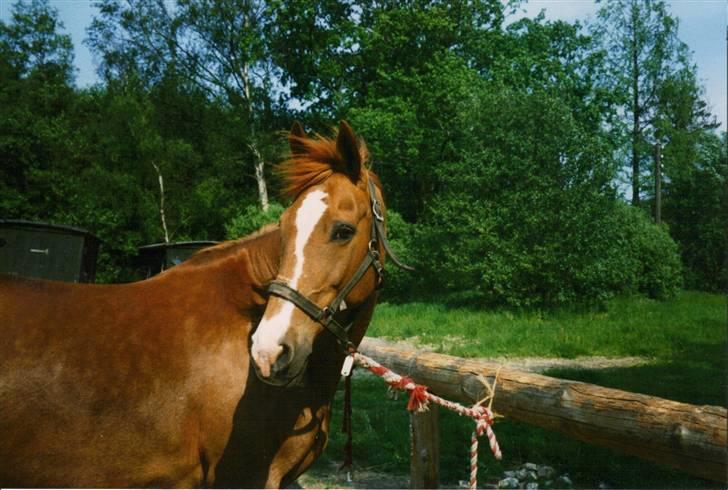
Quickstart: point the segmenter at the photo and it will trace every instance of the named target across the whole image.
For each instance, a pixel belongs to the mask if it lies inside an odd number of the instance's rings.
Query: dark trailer
[[[141,270],[144,277],[148,278],[185,261],[197,251],[203,248],[217,244],[217,241],[185,241],[183,242],[160,243],[142,246],[138,250],[137,265]]]
[[[18,276],[74,282],[94,282],[99,244],[99,239],[85,229],[68,226],[22,220],[0,219],[0,272]]]

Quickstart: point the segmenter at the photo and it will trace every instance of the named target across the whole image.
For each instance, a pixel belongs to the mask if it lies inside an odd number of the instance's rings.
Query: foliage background
[[[287,203],[276,200],[274,165],[285,153],[283,132],[297,118],[313,131],[328,133],[338,119],[348,119],[366,140],[373,155],[372,167],[381,176],[390,211],[390,233],[396,249],[419,270],[414,276],[391,271],[385,293],[390,302],[437,297],[456,303],[534,307],[597,305],[620,293],[640,293],[657,298],[671,297],[681,286],[709,290],[721,289],[726,238],[726,134],[717,135],[687,50],[675,35],[676,25],[664,2],[604,1],[602,13],[592,26],[546,21],[542,16],[504,25],[505,15],[517,4],[491,0],[465,2],[297,0],[292,2],[179,0],[172,9],[163,2],[102,0],[86,41],[100,60],[101,84],[83,90],[74,84],[71,42],[48,1],[17,2],[10,20],[0,26],[0,216],[69,224],[87,228],[102,239],[98,278],[106,283],[134,279],[130,264],[138,246],[163,240],[157,167],[165,180],[165,212],[171,240],[234,239],[277,217]],[[663,143],[663,224],[653,224],[652,145]],[[637,27],[650,53],[638,74],[623,68],[630,44],[616,42]],[[626,204],[620,174],[633,169],[631,204]],[[630,105],[630,81],[640,82],[636,106]]]

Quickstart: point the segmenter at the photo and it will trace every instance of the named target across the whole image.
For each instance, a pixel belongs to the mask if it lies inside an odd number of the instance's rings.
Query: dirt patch
[[[539,373],[555,368],[588,369],[625,368],[650,364],[650,358],[632,356],[611,358],[603,356],[580,356],[572,359],[541,357],[510,357],[478,358],[484,361],[494,362],[502,364],[508,368],[530,372]],[[385,339],[391,344],[424,351],[436,351],[435,346],[421,342],[418,337],[413,337],[406,340],[397,340]],[[459,345],[467,340],[458,336],[444,336],[443,341],[443,346],[452,345]]]
[[[623,368],[644,365],[649,363],[650,359],[642,357],[625,357],[611,358],[600,356],[581,356],[573,359],[550,358],[540,357],[510,358],[503,358],[503,357],[484,359],[504,364],[507,367],[518,370],[539,373],[555,368],[592,369]]]
[[[337,463],[333,463],[329,465],[328,471],[319,469],[309,471],[300,477],[296,482],[298,486],[293,486],[289,488],[318,489],[346,488],[349,489],[386,489],[409,488],[410,480],[410,475],[399,475],[380,472],[375,469],[357,469],[348,476],[346,471],[340,470]]]

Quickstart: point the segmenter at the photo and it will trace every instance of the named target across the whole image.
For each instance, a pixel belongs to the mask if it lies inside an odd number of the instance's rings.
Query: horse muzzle
[[[286,344],[279,345],[265,348],[259,348],[254,344],[251,349],[251,355],[253,367],[257,377],[263,382],[270,385],[284,387],[293,386],[297,386],[301,384],[308,364],[308,355],[301,359],[296,357],[294,349]]]

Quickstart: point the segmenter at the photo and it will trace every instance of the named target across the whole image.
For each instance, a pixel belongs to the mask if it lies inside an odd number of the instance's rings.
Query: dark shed
[[[138,248],[138,266],[142,269],[144,277],[150,277],[185,261],[197,251],[203,248],[219,243],[215,241],[186,241],[184,242],[162,243],[147,245]]]
[[[99,244],[99,239],[84,229],[68,226],[21,220],[0,219],[0,272],[19,276],[75,282],[93,282],[95,278],[96,266]]]

